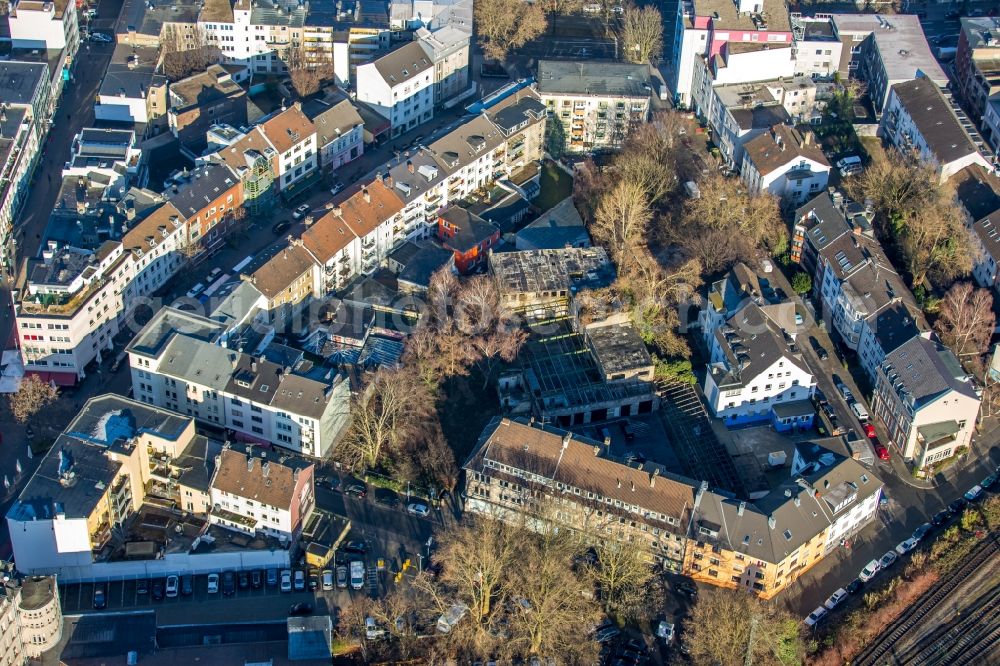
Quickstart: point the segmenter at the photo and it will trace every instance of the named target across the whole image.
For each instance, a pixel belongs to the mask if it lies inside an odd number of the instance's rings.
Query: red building
[[[451,206],[439,216],[437,234],[444,247],[454,253],[454,264],[459,273],[468,274],[475,271],[485,262],[491,248],[499,242],[501,234],[499,228],[465,209],[457,206]]]

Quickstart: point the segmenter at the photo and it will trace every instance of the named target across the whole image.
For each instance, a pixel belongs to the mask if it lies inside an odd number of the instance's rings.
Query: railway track
[[[991,630],[994,618],[1000,615],[1000,587],[993,589],[974,606],[947,625],[934,632],[911,649],[896,656],[895,660],[902,664],[918,664],[925,666],[953,664],[956,658],[966,653],[972,642]]]
[[[947,662],[948,666],[970,666],[991,663],[996,663],[995,658],[991,660],[990,656],[1000,647],[1000,619],[994,617],[989,624],[989,629],[979,632],[979,636],[973,641],[965,646],[963,652],[957,655],[953,661]]]
[[[887,627],[874,642],[870,644],[851,662],[852,666],[881,666],[891,661],[896,661],[894,657],[887,657],[903,636],[919,625],[923,618],[936,608],[958,587],[990,560],[1000,549],[995,535],[991,534],[971,555],[960,567],[922,597],[905,613]]]

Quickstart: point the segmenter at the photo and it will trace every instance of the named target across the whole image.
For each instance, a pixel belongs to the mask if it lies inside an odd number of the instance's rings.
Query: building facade
[[[431,119],[434,114],[435,67],[433,63],[419,42],[411,42],[371,62],[357,66],[357,100],[367,103],[378,113],[390,121],[392,137],[397,136]]]
[[[825,189],[828,182],[831,166],[823,152],[817,144],[811,131],[802,131],[783,125],[775,125],[770,131],[760,135],[744,144],[744,156],[740,176],[751,192],[768,192],[788,203],[801,204]]]
[[[18,574],[11,565],[3,565],[4,582],[0,588],[0,666],[19,666],[41,658],[44,652],[56,646],[62,638],[63,619],[57,582],[55,576],[23,576]]]

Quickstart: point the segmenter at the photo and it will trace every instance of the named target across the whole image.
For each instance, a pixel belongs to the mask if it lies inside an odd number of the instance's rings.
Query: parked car
[[[157,601],[160,601],[164,599],[164,583],[163,579],[155,579],[152,584],[152,598]]]
[[[394,493],[390,491],[383,491],[374,493],[374,500],[376,504],[389,508],[396,508],[400,503],[399,497]]]
[[[285,220],[279,222],[272,226],[272,233],[276,235],[280,235],[286,232],[291,226],[291,222]]]
[[[292,588],[292,572],[289,570],[281,570],[281,581],[280,588],[282,592],[291,592]]]
[[[827,615],[828,611],[824,606],[818,607],[807,616],[803,622],[808,627],[812,627],[815,625]]]
[[[365,485],[361,483],[352,483],[344,487],[344,492],[349,495],[352,495],[359,498],[364,498],[367,494],[367,490]]]
[[[877,439],[876,431],[874,425],[870,423],[864,423],[862,426],[866,436],[870,439]]]
[[[681,582],[674,585],[674,589],[679,592],[693,599],[697,596],[698,592],[697,587],[690,583],[685,582]]]
[[[138,580],[136,586],[136,593],[140,595],[145,595],[149,593],[149,584],[148,579],[143,578]]]
[[[995,485],[998,477],[994,474],[987,477],[981,481],[979,485],[981,486],[983,490],[989,490]]]
[[[278,570],[274,569],[267,569],[266,574],[266,586],[276,586],[278,583]]]
[[[810,336],[809,340],[811,345],[815,352],[818,358],[822,361],[828,360],[828,352],[819,342],[814,336]]]
[[[839,588],[825,601],[824,605],[828,610],[832,610],[838,606],[848,595],[847,591],[843,588]]]
[[[262,587],[263,580],[263,576],[261,570],[255,570],[251,572],[251,585],[254,589],[258,589]]]
[[[312,614],[314,610],[314,604],[307,602],[299,602],[291,606],[289,610],[289,616],[300,616]]]
[[[93,608],[96,610],[102,610],[106,608],[107,602],[106,590],[103,583],[99,583],[94,585],[93,600]]]
[[[248,573],[244,571],[240,571],[238,574],[238,585],[239,589],[248,589],[250,585],[249,577]]]
[[[344,183],[337,181],[330,189],[331,195],[335,195],[340,192],[344,187]]]
[[[828,401],[825,395],[821,389],[815,388],[813,395],[813,400],[816,404],[821,406],[828,405]]]
[[[308,204],[302,204],[294,210],[292,215],[294,219],[298,220],[303,218],[306,214],[310,212],[311,208]]]
[[[225,571],[222,576],[222,593],[226,596],[232,596],[236,591],[236,577],[233,571]]]
[[[895,551],[901,556],[906,554],[914,549],[918,545],[918,540],[911,537],[911,538],[905,540],[896,546]]]
[[[343,565],[339,565],[336,569],[336,586],[342,589],[347,588],[348,584],[348,570],[347,566]]]
[[[193,593],[193,578],[190,574],[186,574],[181,576],[180,585],[180,591],[181,595],[186,596],[191,596]]]
[[[871,441],[876,454],[880,460],[889,461],[891,456],[889,450],[876,438],[872,438]]]
[[[882,557],[879,562],[881,569],[886,569],[888,568],[897,561],[898,557],[897,553],[893,549],[885,553]]]
[[[917,527],[913,533],[911,538],[919,543],[933,528],[933,525],[930,523],[925,523]]]
[[[836,420],[836,412],[832,405],[828,404],[822,404],[822,409],[828,418],[832,421]]]
[[[964,497],[961,497],[948,504],[949,511],[953,514],[959,514],[966,508],[967,502]]]
[[[847,592],[852,595],[856,594],[862,590],[864,586],[864,582],[859,578],[857,578],[847,585]]]
[[[333,570],[327,569],[322,571],[322,589],[325,591],[333,590],[335,586],[334,575]]]
[[[179,578],[175,575],[169,575],[166,580],[166,597],[173,598],[178,596],[179,586]]]
[[[429,514],[429,508],[425,504],[417,502],[407,504],[407,512],[414,515],[425,517]]]
[[[318,573],[310,573],[308,581],[308,586],[310,591],[314,591],[319,588],[320,580]]]
[[[872,560],[863,568],[859,575],[860,580],[865,583],[871,580],[881,570],[880,560]]]
[[[975,502],[982,498],[983,492],[983,488],[979,485],[975,485],[969,490],[964,494],[964,499],[969,502]]]
[[[863,423],[867,422],[869,419],[869,414],[864,406],[859,402],[855,401],[850,404],[852,411],[859,420]]]
[[[838,390],[847,401],[853,400],[853,394],[849,388],[842,382],[837,382],[836,386]]]
[[[101,33],[90,33],[90,41],[98,43],[111,43],[115,40],[111,36]]]
[[[349,541],[344,545],[343,550],[346,552],[356,554],[365,554],[367,551],[367,546],[364,542],[360,541]]]
[[[948,521],[951,516],[951,510],[945,509],[935,514],[932,518],[932,523],[935,527],[939,527],[943,525]]]
[[[218,593],[219,589],[219,574],[215,573],[208,574],[207,583],[207,592],[210,594],[214,594]]]
[[[305,589],[306,582],[305,577],[305,573],[301,570],[295,570],[294,575],[294,589],[297,591],[301,591]]]
[[[358,560],[354,560],[350,562],[350,584],[352,589],[357,590],[362,589],[364,585],[365,569],[364,563]]]

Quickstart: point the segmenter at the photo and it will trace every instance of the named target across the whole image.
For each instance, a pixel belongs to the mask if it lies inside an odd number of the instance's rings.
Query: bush
[[[793,277],[791,281],[792,289],[798,294],[802,295],[811,291],[812,287],[811,277],[806,272],[798,272]]]

